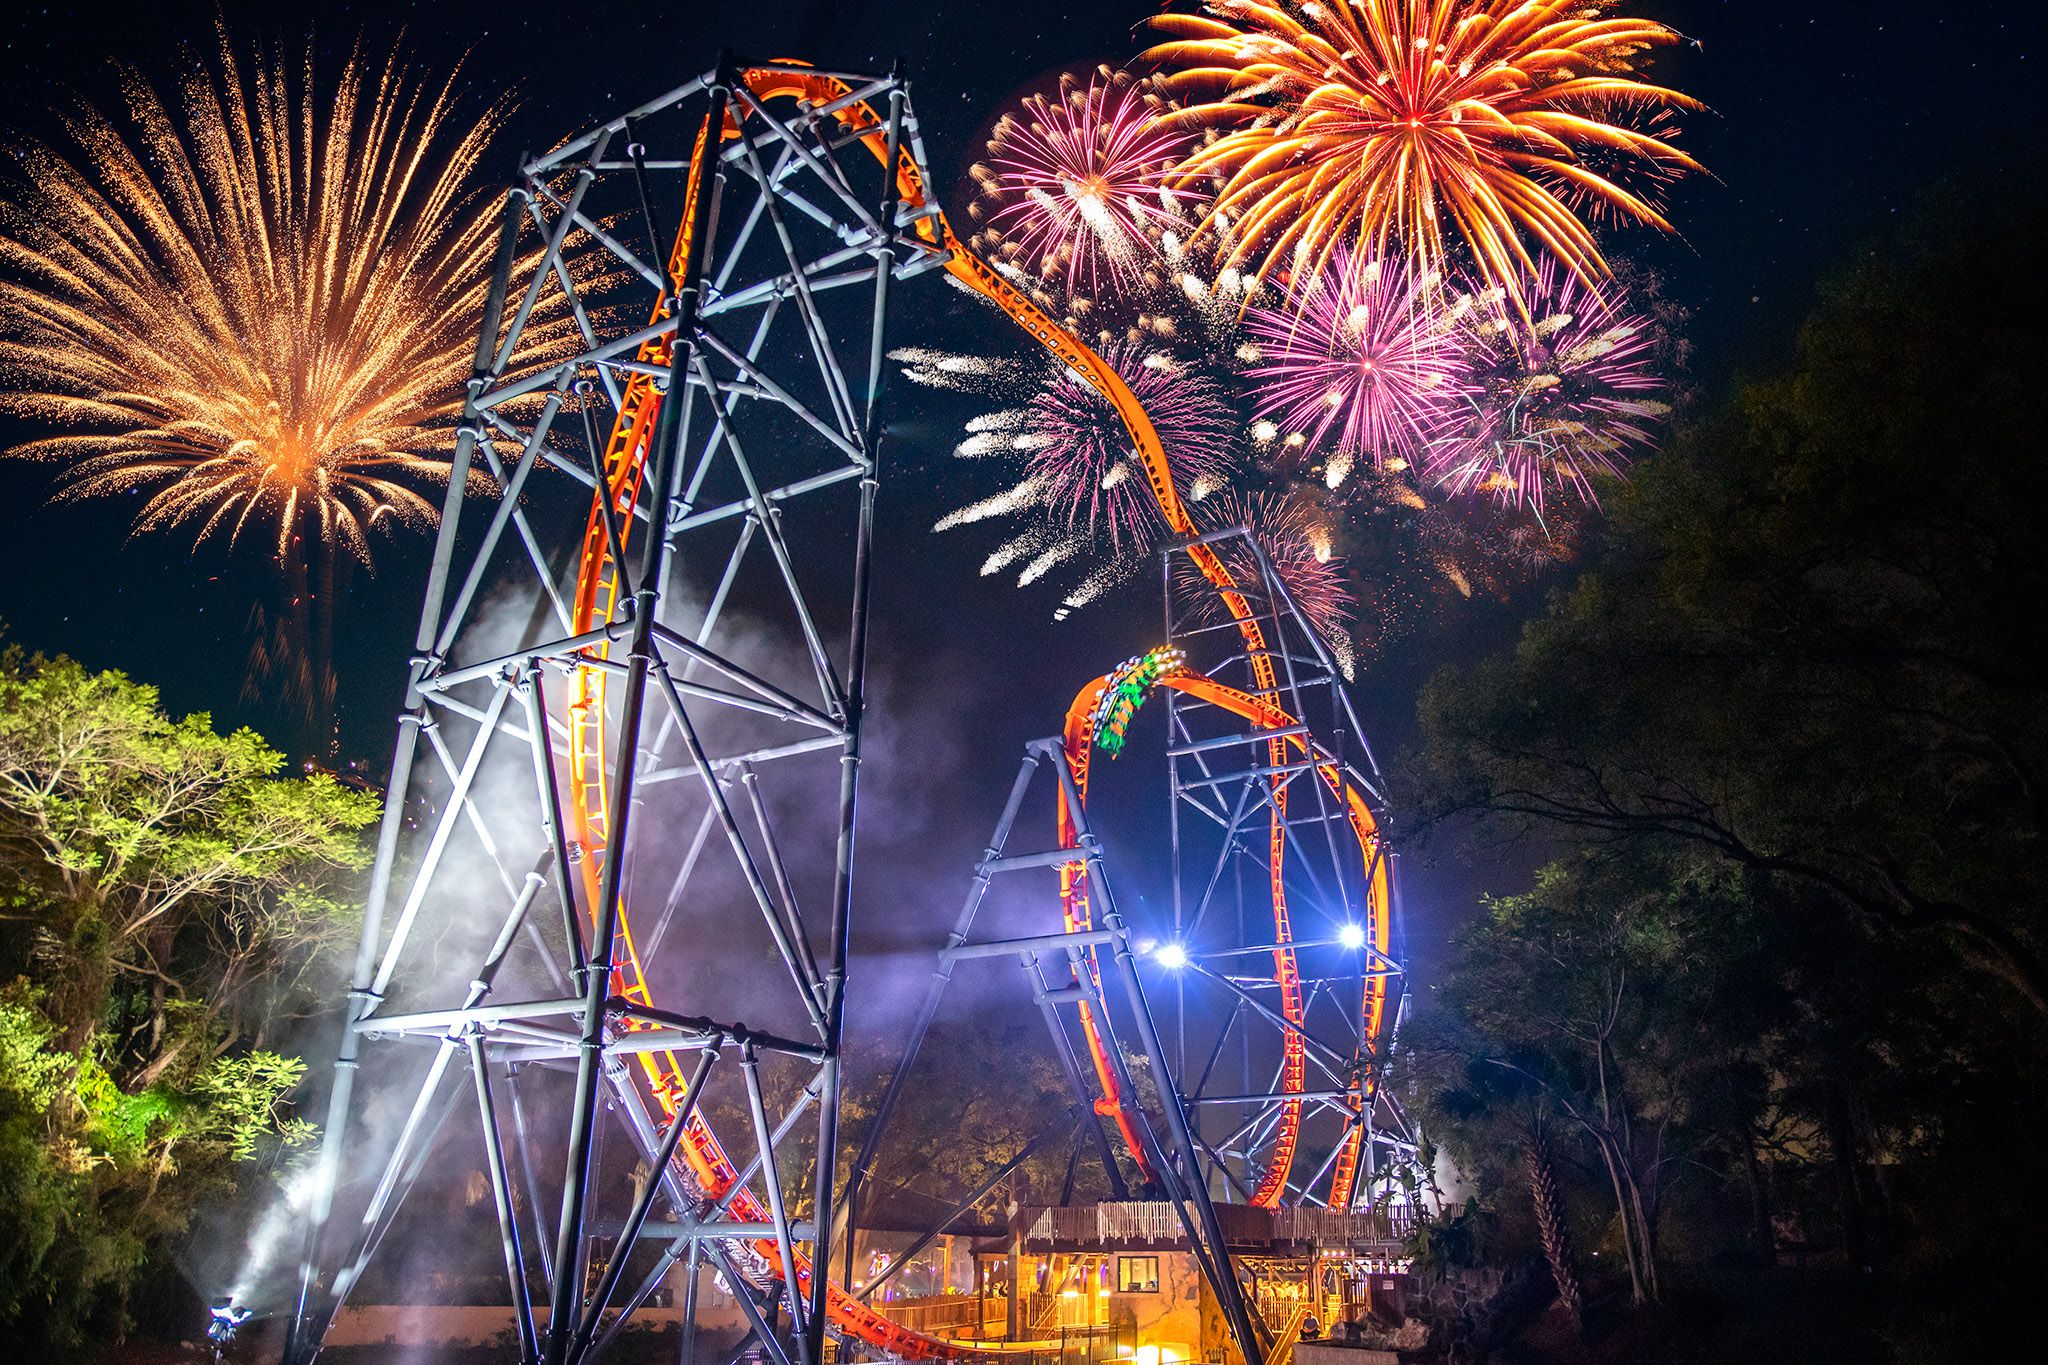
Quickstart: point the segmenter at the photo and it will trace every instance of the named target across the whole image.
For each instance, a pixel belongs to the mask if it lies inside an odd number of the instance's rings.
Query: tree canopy
[[[1660,838],[1690,842],[1738,864],[1804,883],[1941,953],[1953,951],[2048,1016],[2048,970],[2042,959],[2044,768],[2048,755],[2048,658],[2036,619],[2048,580],[2040,499],[2035,359],[2041,352],[2043,287],[2034,271],[1999,272],[2000,289],[1984,287],[1983,260],[2026,258],[2035,216],[1958,208],[1925,221],[1896,248],[1873,255],[1825,291],[1787,375],[1750,385],[1613,496],[1607,543],[1588,571],[1533,621],[1512,653],[1436,678],[1422,702],[1428,744],[1421,766],[1427,816],[1477,811],[1589,840]]]
[[[0,1181],[11,1217],[0,1237],[0,1319],[23,1339],[74,1347],[88,1329],[118,1336],[127,1290],[147,1258],[165,1251],[203,1200],[234,1188],[236,1168],[305,1141],[309,1130],[286,1103],[305,1068],[273,1042],[305,1002],[301,984],[321,949],[351,930],[337,885],[364,861],[357,833],[375,817],[376,801],[323,775],[287,776],[283,758],[249,730],[220,735],[203,713],[176,720],[163,712],[156,690],[125,677],[10,648],[0,655]]]
[[[1404,1043],[1410,1097],[1427,1125],[1528,1246],[1569,1260],[1571,1239],[1551,1236],[1563,1208],[1586,1244],[1620,1253],[1639,1292],[1653,1298],[1666,1256],[1832,1264],[1901,1292],[1858,1319],[1865,1356],[1928,1361],[2002,1349],[2026,1303],[2008,1271],[2048,1255],[2037,1213],[2048,1190],[2029,1151],[2048,1115],[2035,1078],[2048,1050],[2041,779],[2048,755],[2043,633],[2033,623],[2047,578],[2031,371],[2048,325],[2038,273],[2001,271],[1987,290],[1985,261],[2030,259],[2040,208],[1955,200],[1826,286],[1784,373],[1747,384],[1609,497],[1610,521],[1575,582],[1556,592],[1507,651],[1435,677],[1422,699],[1423,739],[1403,773],[1422,831],[1459,821],[1487,836],[1537,838],[1555,860],[1527,893],[1496,898],[1464,933]],[[1553,1174],[1513,1159],[1519,1134],[1547,1134]]]

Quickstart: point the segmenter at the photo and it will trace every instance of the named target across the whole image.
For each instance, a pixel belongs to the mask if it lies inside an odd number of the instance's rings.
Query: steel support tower
[[[903,79],[726,60],[715,70],[526,162],[502,203],[502,234],[409,670],[327,1115],[288,1359],[306,1361],[377,1256],[421,1174],[458,1141],[488,1174],[522,1360],[562,1365],[598,1355],[674,1266],[716,1266],[774,1365],[820,1365],[825,1354],[840,1084],[885,339],[895,282],[945,264],[936,211],[921,196],[923,152]],[[777,1144],[806,1127],[816,1136],[813,1188],[786,1189]],[[534,354],[525,329],[546,308],[574,315],[576,341]]]
[[[1333,650],[1295,602],[1252,531],[1235,526],[1201,537],[1229,564],[1269,645],[1272,687],[1260,686],[1238,624],[1213,608],[1210,596],[1176,589],[1188,579],[1184,544],[1161,552],[1166,636],[1209,678],[1278,704],[1296,723],[1275,731],[1188,691],[1164,689],[1172,919],[1152,970],[1173,997],[1176,1082],[1186,1104],[1201,1113],[1205,1168],[1222,1197],[1249,1202],[1362,1207],[1372,1202],[1388,1157],[1414,1154],[1413,1136],[1401,1107],[1383,1085],[1403,1003],[1399,895],[1391,841],[1378,829],[1359,839],[1340,787],[1317,777],[1333,771],[1384,815],[1380,775]]]
[[[1021,968],[1075,1102],[1069,1113],[995,1169],[860,1292],[866,1298],[1048,1143],[1072,1141],[1075,1161],[1100,1161],[1112,1197],[1169,1201],[1246,1363],[1281,1345],[1247,1304],[1215,1206],[1219,1203],[1368,1210],[1387,1156],[1414,1153],[1412,1135],[1384,1080],[1401,1001],[1393,872],[1375,767],[1338,664],[1249,530],[1234,527],[1178,540],[1161,549],[1168,646],[1083,687],[1062,734],[1032,741],[979,860],[873,1124],[850,1173],[849,1202],[857,1218],[892,1116],[957,972],[1010,959]],[[1086,811],[1091,768],[1101,767],[1102,720],[1120,682],[1133,677],[1116,742],[1147,691],[1164,693],[1170,848],[1112,850]],[[1171,876],[1170,915],[1134,924],[1115,890],[1146,864]],[[982,918],[992,885],[1018,877],[1037,880],[1040,907],[990,933]],[[1205,550],[1224,564],[1236,597],[1227,610],[1196,560]],[[1148,1101],[1131,1068],[1141,1058],[1154,1083]]]

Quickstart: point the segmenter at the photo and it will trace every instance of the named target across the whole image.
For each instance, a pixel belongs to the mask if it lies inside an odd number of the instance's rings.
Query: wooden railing
[[[885,1317],[901,1326],[926,1335],[939,1335],[965,1328],[981,1327],[979,1300],[975,1295],[949,1294],[877,1303],[872,1306]]]
[[[1265,1209],[1223,1203],[1215,1207],[1226,1241],[1236,1247],[1308,1244],[1333,1249],[1363,1243],[1400,1241],[1413,1230],[1413,1211],[1409,1207],[1351,1212],[1308,1207]],[[1184,1235],[1172,1205],[1163,1201],[1134,1201],[1073,1207],[1036,1209],[1023,1213],[1025,1244],[1090,1247],[1117,1246],[1171,1247],[1184,1245]]]

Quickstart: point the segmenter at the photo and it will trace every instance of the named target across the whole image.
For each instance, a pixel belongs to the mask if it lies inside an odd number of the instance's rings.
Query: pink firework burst
[[[1546,264],[1527,291],[1528,319],[1505,307],[1488,313],[1468,329],[1475,342],[1475,381],[1458,427],[1432,443],[1423,467],[1428,478],[1456,493],[1490,493],[1505,504],[1530,507],[1541,517],[1547,491],[1568,491],[1597,507],[1595,476],[1621,474],[1635,452],[1653,441],[1653,429],[1669,412],[1664,378],[1657,372],[1658,339],[1655,324],[1562,269]]]
[[[1260,356],[1247,373],[1257,387],[1257,416],[1333,455],[1332,469],[1346,472],[1355,456],[1369,456],[1378,468],[1416,465],[1459,415],[1471,384],[1470,342],[1446,308],[1435,280],[1399,257],[1366,261],[1340,249],[1322,271],[1288,284],[1278,306],[1250,310],[1246,325]]]
[[[1334,557],[1331,531],[1313,507],[1301,497],[1271,492],[1244,492],[1233,488],[1195,505],[1195,518],[1206,532],[1241,526],[1248,530],[1294,604],[1337,653],[1349,672],[1351,653],[1347,626],[1354,614],[1354,598],[1346,584],[1341,559]],[[1197,620],[1221,620],[1224,611],[1215,588],[1185,556],[1176,556],[1174,578],[1175,597]],[[1256,602],[1264,592],[1261,566],[1242,537],[1214,541],[1214,547],[1237,584]]]
[[[1178,207],[1190,196],[1166,183],[1191,141],[1188,135],[1154,119],[1166,105],[1148,84],[1104,68],[1082,86],[1071,76],[1062,76],[1058,98],[1033,95],[999,121],[989,142],[989,161],[972,172],[983,194],[977,209],[1007,248],[1001,254],[1042,277],[1063,279],[1067,293],[1099,294],[1104,287],[1131,284],[1158,233],[1179,218]]]
[[[1011,444],[1028,453],[1029,477],[1038,482],[1040,502],[1051,519],[1073,531],[1106,534],[1113,553],[1147,548],[1166,525],[1124,424],[1113,406],[1079,375],[1062,365],[1033,396]],[[1191,496],[1197,483],[1220,485],[1231,471],[1230,448],[1237,424],[1220,386],[1210,378],[1187,371],[1167,353],[1127,343],[1106,347],[1100,354],[1124,379],[1153,422],[1179,491]]]

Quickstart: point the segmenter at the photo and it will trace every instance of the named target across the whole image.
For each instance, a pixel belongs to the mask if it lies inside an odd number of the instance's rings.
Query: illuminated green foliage
[[[358,832],[374,818],[377,802],[322,775],[287,776],[283,757],[250,730],[219,735],[204,714],[175,719],[163,713],[155,688],[11,648],[0,654],[0,1208],[0,1331],[71,1357],[83,1342],[118,1340],[129,1286],[166,1256],[201,1205],[232,1196],[248,1167],[274,1161],[311,1135],[287,1104],[305,1066],[268,1043],[309,1002],[301,983],[322,949],[353,935],[344,882],[364,861]]]

